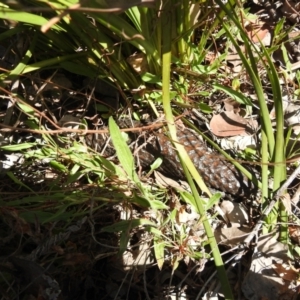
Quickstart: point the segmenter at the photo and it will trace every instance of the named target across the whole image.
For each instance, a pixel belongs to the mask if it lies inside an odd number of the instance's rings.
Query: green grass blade
[[[23,150],[31,148],[37,145],[37,143],[21,143],[23,144],[9,145],[0,146],[0,149],[8,151],[10,151],[14,152]]]
[[[110,117],[109,120],[109,129],[113,145],[114,145],[119,160],[125,171],[130,179],[141,187],[142,185],[136,172],[135,171],[135,165],[134,158],[118,127],[116,123],[112,117]]]
[[[228,95],[234,100],[239,103],[247,105],[252,106],[252,103],[250,99],[241,93],[232,89],[232,88],[216,83],[214,84],[213,85],[214,89],[223,91],[224,92]]]
[[[15,21],[24,23],[25,24],[29,24],[38,26],[42,26],[48,22],[49,21],[45,18],[36,14],[33,14],[20,11],[16,11],[12,9],[6,8],[0,8],[0,19],[7,19]],[[55,25],[51,28],[57,30],[61,30],[63,29],[59,25]]]
[[[153,241],[154,253],[157,263],[158,268],[159,268],[161,271],[164,263],[164,256],[165,244],[164,240],[158,237],[154,237]]]
[[[224,265],[211,227],[207,218],[206,213],[194,183],[189,173],[189,170],[196,181],[205,191],[208,190],[189,157],[184,147],[178,143],[176,143],[177,139],[176,132],[176,127],[175,125],[171,107],[170,96],[171,50],[171,37],[172,27],[170,14],[167,12],[171,9],[172,1],[168,1],[165,8],[164,6],[163,18],[166,24],[163,28],[163,54],[162,76],[163,88],[163,103],[166,120],[167,121],[170,135],[178,152],[181,163],[186,175],[194,196],[198,211],[200,213],[210,245],[215,261],[215,263],[222,286],[225,299],[233,299],[232,293]],[[206,192],[210,195],[210,191]]]
[[[121,221],[117,223],[104,227],[100,230],[103,232],[121,232],[119,231],[127,232],[129,228],[130,229],[140,226],[150,226],[157,227],[157,225],[149,220],[147,219],[134,219],[132,220],[127,220]]]
[[[32,189],[17,178],[13,173],[14,172],[9,171],[5,173],[7,174],[5,175],[8,175],[13,181],[14,182],[19,185],[27,189],[33,193],[35,193]]]

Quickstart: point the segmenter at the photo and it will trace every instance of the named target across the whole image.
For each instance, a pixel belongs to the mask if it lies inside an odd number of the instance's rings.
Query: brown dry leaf
[[[299,113],[300,111],[300,106],[292,103],[290,103],[287,101],[283,101],[284,116],[285,122],[287,126],[299,125],[300,121]],[[276,117],[275,112],[274,114],[274,120]],[[272,116],[271,113],[270,115]],[[273,112],[273,109],[272,110]]]
[[[131,66],[138,74],[142,74],[147,72],[149,69],[149,68],[146,55],[143,53],[134,53],[134,54],[128,57],[127,60],[127,61]]]
[[[228,99],[227,99],[223,101],[224,105],[224,109],[227,111],[232,111],[236,113],[240,111],[240,103],[239,103],[236,101],[230,98]]]
[[[230,52],[231,53],[226,56],[226,60],[231,67],[232,65],[232,68],[230,68],[230,71],[233,72],[234,75],[238,75],[242,68],[242,61],[238,53],[237,53],[235,48],[233,48],[229,49]],[[246,52],[244,44],[243,46],[242,44],[240,48],[243,53],[245,53]]]
[[[222,228],[218,228],[214,231],[214,235],[219,245],[219,243],[225,245],[229,247],[234,247],[242,243],[246,238],[251,231],[252,230],[250,227],[246,226],[241,226],[243,227],[234,227]]]
[[[282,195],[282,197],[280,197],[280,199],[288,213],[291,213],[292,212],[291,201],[290,195],[288,193],[284,193],[286,194]]]
[[[188,220],[188,213],[186,211],[186,206],[184,205],[182,205],[179,209],[176,216],[176,220],[179,225],[182,224],[186,224]]]
[[[152,266],[154,262],[154,257],[152,256],[152,252],[150,239],[148,233],[143,233],[145,234],[141,234],[137,247],[129,251],[125,251],[122,256],[123,257],[117,258],[117,259],[113,265],[113,266],[118,268],[120,270],[125,271],[129,271],[133,270],[136,271],[140,270],[144,271],[146,269],[143,269]]]
[[[249,219],[248,215],[245,209],[242,205],[238,203],[234,203],[231,201],[224,200],[220,205],[220,207],[223,212],[227,217],[232,227],[239,227],[243,226],[248,223]]]
[[[75,117],[69,114],[65,114],[59,121],[58,124],[60,127],[72,129],[78,129],[80,124],[81,124],[81,121],[79,117]]]
[[[275,272],[274,265],[276,266],[281,265],[288,260],[288,245],[281,243],[277,240],[279,233],[272,232],[267,235],[259,237],[257,244],[257,251],[253,254],[251,266],[245,278],[242,286],[242,290],[246,298],[251,300],[258,299],[294,299],[295,291],[297,288],[298,283],[294,281],[292,282],[285,280]]]
[[[235,112],[224,112],[218,115],[213,116],[210,123],[210,128],[213,134],[220,137],[224,137],[242,135],[248,135],[246,131],[247,127],[247,121],[242,117],[234,113]]]
[[[300,132],[300,125],[295,125],[297,126],[293,126],[292,128],[294,132],[295,135],[298,135]]]
[[[58,254],[59,255],[63,255],[65,251],[64,250],[61,246],[57,245],[54,245],[52,248],[54,252]]]
[[[26,234],[30,236],[34,236],[33,232],[32,232],[30,224],[22,218],[18,217],[18,219],[16,221],[14,228],[15,231],[20,234]]]
[[[205,56],[205,61],[209,63],[210,64],[211,64],[216,60],[217,56],[217,55],[216,53],[212,51],[208,51],[206,55]]]
[[[300,226],[292,225],[288,227],[290,237],[293,242],[299,245],[300,245]]]
[[[281,278],[282,278],[287,281],[299,281],[299,271],[289,264],[282,264],[276,263],[272,266],[274,270]]]
[[[156,182],[159,186],[163,187],[168,188],[172,187],[180,191],[184,191],[186,190],[184,186],[184,184],[181,184],[177,181],[165,176],[161,173],[158,171],[154,171],[154,174]]]
[[[290,0],[287,0],[283,1],[283,4],[281,8],[281,11],[286,18],[291,22],[294,24],[298,23],[300,20],[300,3],[298,2],[299,3]]]
[[[295,206],[297,206],[300,199],[300,186],[298,185],[297,189],[293,195],[291,201],[291,203]],[[296,155],[293,157],[299,161],[300,160],[300,156],[299,155]]]
[[[30,236],[33,236],[33,233],[30,224],[18,214],[20,212],[13,208],[2,208],[1,211],[2,215],[4,216],[7,223],[13,230],[19,234],[26,234]]]
[[[271,35],[269,27],[263,22],[257,22],[256,24],[252,23],[249,24],[246,28],[247,33],[248,37],[252,40],[253,43],[258,43],[262,42],[262,44],[266,46],[270,46],[271,40]]]
[[[254,136],[253,135],[249,135],[247,136],[237,136],[225,138],[221,139],[220,144],[223,150],[234,150],[238,151],[241,150],[245,150],[247,147],[256,149],[257,142]]]
[[[78,265],[86,264],[90,262],[90,258],[88,255],[81,253],[70,253],[65,256],[65,261],[64,259],[63,265],[75,266]]]

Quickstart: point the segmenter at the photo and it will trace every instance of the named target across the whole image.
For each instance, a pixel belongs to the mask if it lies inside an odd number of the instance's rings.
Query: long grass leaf
[[[1,8],[0,11],[0,19],[7,19],[15,21],[24,23],[25,24],[29,24],[34,25],[41,26],[47,23],[48,21],[47,19],[43,17],[36,14],[33,14],[15,10],[7,8]],[[52,29],[59,30],[63,30],[61,29],[63,28],[58,25],[53,25]]]
[[[176,129],[172,112],[170,98],[170,76],[171,68],[170,70],[171,62],[171,36],[172,28],[171,17],[167,12],[171,9],[172,1],[166,3],[165,11],[163,14],[164,20],[166,25],[163,28],[163,49],[162,53],[163,57],[162,76],[163,80],[163,103],[166,119],[171,137],[178,152],[181,163],[184,170],[192,191],[198,211],[203,219],[204,226],[215,261],[216,266],[222,286],[225,299],[233,299],[233,296],[223,262],[219,251],[218,246],[209,223],[202,203],[195,185],[190,175],[189,170],[194,175],[198,184],[199,184],[208,190],[189,157],[184,147],[177,142]],[[210,195],[209,190],[208,193]]]
[[[135,165],[134,158],[129,148],[129,147],[123,138],[119,129],[116,123],[112,117],[110,117],[109,120],[109,129],[113,145],[114,145],[119,160],[122,166],[130,179],[134,182],[140,185],[141,185],[139,178],[136,172],[135,171]]]
[[[27,189],[33,193],[35,193],[29,186],[25,184],[16,177],[13,173],[14,172],[9,171],[5,173],[14,181],[12,182],[14,182],[19,185],[22,186]]]
[[[136,228],[134,227],[141,226],[150,226],[157,227],[157,225],[149,220],[147,219],[135,219],[133,220],[127,220],[121,221],[112,225],[107,226],[102,228],[101,231],[104,232],[115,232],[126,231],[129,229]]]

